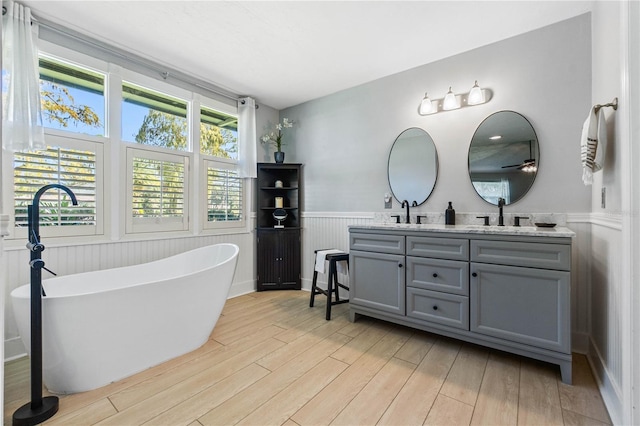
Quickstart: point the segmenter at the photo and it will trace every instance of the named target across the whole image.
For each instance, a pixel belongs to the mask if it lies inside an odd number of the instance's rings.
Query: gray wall
[[[467,170],[468,146],[475,130],[485,117],[499,110],[514,110],[528,118],[537,132],[541,152],[540,171],[528,195],[506,210],[521,212],[588,212],[591,208],[591,189],[582,185],[579,143],[582,125],[591,103],[591,42],[590,15],[587,14],[509,39],[352,88],[281,111],[280,116],[295,120],[295,127],[285,136],[287,161],[305,163],[305,212],[383,212],[383,194],[390,191],[386,173],[388,153],[396,137],[407,127],[423,128],[432,136],[438,151],[440,170],[436,187],[430,198],[416,211],[443,212],[450,200],[458,212],[493,211],[494,207],[480,199],[471,185]],[[417,108],[426,90],[433,99],[443,97],[450,85],[456,93],[469,91],[476,78],[480,85],[493,90],[493,99],[486,104],[424,117],[418,115]],[[394,210],[400,210],[399,205],[394,199]]]

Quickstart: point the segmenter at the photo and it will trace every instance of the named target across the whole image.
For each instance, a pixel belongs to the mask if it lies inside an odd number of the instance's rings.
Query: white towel
[[[329,249],[327,250],[321,250],[317,251],[315,265],[315,271],[325,274],[324,273],[328,272],[328,266],[327,268],[328,261],[326,261],[326,255],[334,253],[345,253],[341,250],[335,249]],[[336,268],[338,273],[344,274],[347,270],[345,261],[337,262]]]
[[[592,107],[589,114],[583,126],[581,138],[581,161],[583,169],[582,179],[585,185],[591,185],[593,182],[593,173],[600,171],[604,162],[604,157],[606,141],[606,121],[602,107],[597,114],[595,107]]]

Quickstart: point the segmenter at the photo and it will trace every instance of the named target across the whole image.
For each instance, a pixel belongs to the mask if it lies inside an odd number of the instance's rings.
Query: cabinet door
[[[284,230],[279,233],[279,250],[280,278],[279,282],[283,287],[300,289],[300,269],[301,265],[300,242],[300,232],[297,230]]]
[[[570,272],[509,266],[471,263],[470,293],[470,329],[474,332],[570,354]]]
[[[258,230],[257,259],[258,285],[258,290],[279,289],[300,289],[300,232],[296,229],[286,230],[269,229],[269,230]]]
[[[398,255],[350,250],[350,303],[405,316],[405,284],[404,255]]]
[[[257,256],[258,291],[272,287],[278,287],[280,280],[280,263],[278,259],[280,258],[279,233],[272,231],[258,231]]]

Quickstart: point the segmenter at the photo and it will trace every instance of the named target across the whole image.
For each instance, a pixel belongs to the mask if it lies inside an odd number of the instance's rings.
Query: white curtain
[[[38,54],[32,31],[30,9],[16,2],[10,1],[4,2],[7,10],[3,24],[2,56],[3,64],[2,75],[3,95],[6,94],[3,107],[2,145],[4,149],[14,151],[30,149],[41,149],[45,148],[44,134],[42,120],[39,87]]]
[[[257,178],[257,173],[256,167],[257,165],[257,141],[255,103],[255,99],[248,97],[238,99],[238,136],[240,157],[239,155],[240,176],[246,178]]]

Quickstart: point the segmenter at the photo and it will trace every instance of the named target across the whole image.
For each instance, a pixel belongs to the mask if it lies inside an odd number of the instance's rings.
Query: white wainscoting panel
[[[349,252],[349,236],[348,227],[352,225],[367,225],[373,223],[373,214],[367,213],[328,213],[315,212],[313,213],[303,213],[302,252],[302,288],[310,290],[312,281],[315,261],[314,250],[333,248]],[[322,279],[326,282],[326,277],[318,277]],[[340,282],[345,277],[339,277]]]
[[[622,334],[625,329],[623,322],[624,304],[629,302],[625,298],[629,291],[624,287],[633,284],[622,281],[622,227],[620,218],[610,217],[594,214],[591,229],[590,271],[591,275],[589,327],[590,335],[588,357],[605,404],[614,423],[623,419],[623,386],[630,373],[625,371],[623,349],[625,345],[623,340],[630,338]]]

